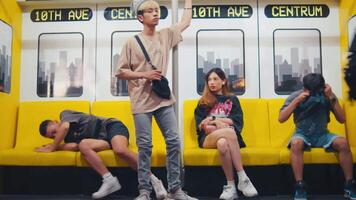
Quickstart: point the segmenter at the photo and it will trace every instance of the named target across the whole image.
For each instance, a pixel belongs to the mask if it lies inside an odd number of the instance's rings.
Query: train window
[[[112,33],[111,42],[111,55],[112,60],[111,65],[111,78],[110,76],[111,84],[111,94],[114,96],[128,96],[128,84],[127,80],[116,79],[115,75],[118,61],[121,51],[121,50],[128,38],[131,37],[139,32],[138,30],[136,31],[116,31]]]
[[[322,73],[321,42],[321,35],[319,30],[315,29],[276,29],[273,34],[274,74],[274,86],[276,94],[281,95],[287,95],[297,90],[302,89],[302,77],[309,73]]]
[[[197,46],[197,92],[201,95],[204,89],[205,82],[204,79],[205,75],[210,69],[218,67],[223,69],[228,78],[231,91],[237,95],[242,95],[245,91],[245,53],[244,32],[239,29],[203,29],[198,31],[196,36]]]
[[[83,53],[84,37],[82,33],[74,33],[65,32],[61,33],[43,33],[39,36],[38,43],[38,60],[37,83],[37,93],[39,97],[80,97],[83,93]]]
[[[0,21],[0,92],[9,93],[10,93],[11,85],[11,72],[12,52],[12,27],[6,23],[1,20]]]

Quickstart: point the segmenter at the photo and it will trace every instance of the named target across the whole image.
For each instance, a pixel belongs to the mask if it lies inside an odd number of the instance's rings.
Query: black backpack
[[[356,33],[355,35],[349,50],[350,54],[348,57],[348,66],[345,70],[345,80],[349,87],[349,98],[352,100],[356,100]]]

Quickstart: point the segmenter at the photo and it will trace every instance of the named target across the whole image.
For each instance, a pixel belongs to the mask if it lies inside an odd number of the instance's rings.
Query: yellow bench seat
[[[68,109],[89,113],[90,106],[90,102],[86,101],[49,101],[45,102],[24,102],[20,103],[18,117],[18,121],[15,147],[12,149],[8,149],[0,151],[0,165],[25,166],[76,166],[76,156],[77,152],[63,151],[59,151],[48,153],[38,153],[33,150],[37,147],[53,142],[54,140],[42,137],[39,133],[39,125],[42,121],[47,119],[54,120],[59,120],[59,116],[61,111]]]
[[[92,114],[103,117],[111,118],[115,118],[123,122],[128,129],[130,137],[129,142],[129,149],[137,153],[136,136],[133,117],[131,110],[131,106],[129,101],[97,101],[92,103]],[[152,122],[152,145],[153,143],[151,162],[151,166],[156,167],[162,167],[166,165],[166,146],[161,131],[154,119]],[[99,153],[98,154],[102,159],[106,166],[113,167],[125,167],[129,165],[111,150],[107,150]],[[78,166],[88,166],[82,155],[78,153],[76,160]]]
[[[293,120],[293,114],[286,122],[282,123],[278,122],[279,111],[283,104],[286,99],[270,99],[268,101],[270,128],[272,147],[280,149],[280,160],[281,164],[290,164],[290,152],[287,145],[294,131],[295,127]],[[312,148],[310,152],[305,150],[304,155],[304,163],[309,164],[329,164],[338,163],[337,154],[332,152],[327,152],[322,148]],[[337,134],[341,136],[346,137],[345,129],[345,125],[338,122],[337,121],[332,113],[330,113],[330,122],[328,125],[328,129],[333,133]],[[340,103],[342,107],[343,105],[342,100]]]
[[[326,151],[322,148],[313,148],[309,151],[305,151],[303,157],[304,163],[307,164],[333,164],[338,163],[338,160],[337,153],[333,152],[324,152]],[[285,148],[280,151],[280,158],[281,164],[289,164],[290,162],[290,150],[286,148]]]
[[[4,150],[0,151],[0,161],[1,165],[10,166],[76,166],[76,156],[77,152],[65,151],[59,151],[47,153],[39,153],[34,151],[34,148],[16,148],[12,149]]]
[[[243,165],[248,166],[262,166],[275,165],[279,163],[279,149],[272,149],[253,147],[247,147],[241,149],[241,153],[242,161]],[[184,164],[187,166],[221,166],[221,160],[220,162],[219,152],[215,149],[192,148],[194,149],[185,149],[184,154]]]
[[[242,148],[241,151],[242,161],[243,165],[252,165],[256,166],[269,165],[275,165],[279,164],[279,149],[275,148],[271,148],[269,132],[267,101],[262,99],[240,99],[240,103],[243,111],[244,126],[242,132],[242,136],[247,146],[246,148]],[[199,100],[188,100],[184,102],[184,164],[187,166],[220,166],[221,164],[218,151],[215,149],[208,149],[200,148],[198,145],[195,121],[194,116],[194,111]]]
[[[106,167],[127,167],[129,166],[126,161],[121,158],[117,155],[111,150],[106,150],[104,151],[98,152],[98,154],[103,161]],[[161,167],[165,166],[166,158],[166,151],[162,149],[156,149],[152,151],[151,166],[154,167]],[[83,154],[78,153],[76,157],[76,160],[77,166],[83,167],[87,167],[89,165],[88,164],[84,159],[82,155]],[[137,153],[137,150],[134,151]]]

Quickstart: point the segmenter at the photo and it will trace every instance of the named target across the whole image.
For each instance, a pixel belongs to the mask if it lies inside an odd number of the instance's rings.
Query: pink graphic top
[[[229,116],[232,108],[233,102],[229,99],[224,102],[220,102],[215,105],[210,111],[209,116],[214,116],[218,118],[225,118]]]

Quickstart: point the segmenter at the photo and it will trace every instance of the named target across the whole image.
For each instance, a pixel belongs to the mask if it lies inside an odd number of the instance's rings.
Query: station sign
[[[249,18],[253,15],[253,10],[251,6],[249,5],[196,5],[192,7],[193,15],[192,14],[193,19],[201,19],[220,18]]]
[[[265,13],[266,17],[271,18],[325,18],[329,16],[330,12],[330,8],[326,5],[316,4],[312,4],[314,5],[267,5],[265,8]]]
[[[30,17],[33,22],[60,22],[79,21],[88,21],[92,19],[93,13],[91,9],[89,8],[65,8],[61,9],[35,9],[31,11]]]
[[[132,13],[130,9],[130,7],[109,7],[105,9],[104,13],[104,17],[105,19],[110,21],[113,20],[136,20],[136,18]],[[163,6],[160,6],[160,19],[164,19],[167,18],[168,14],[168,10],[167,7]]]

